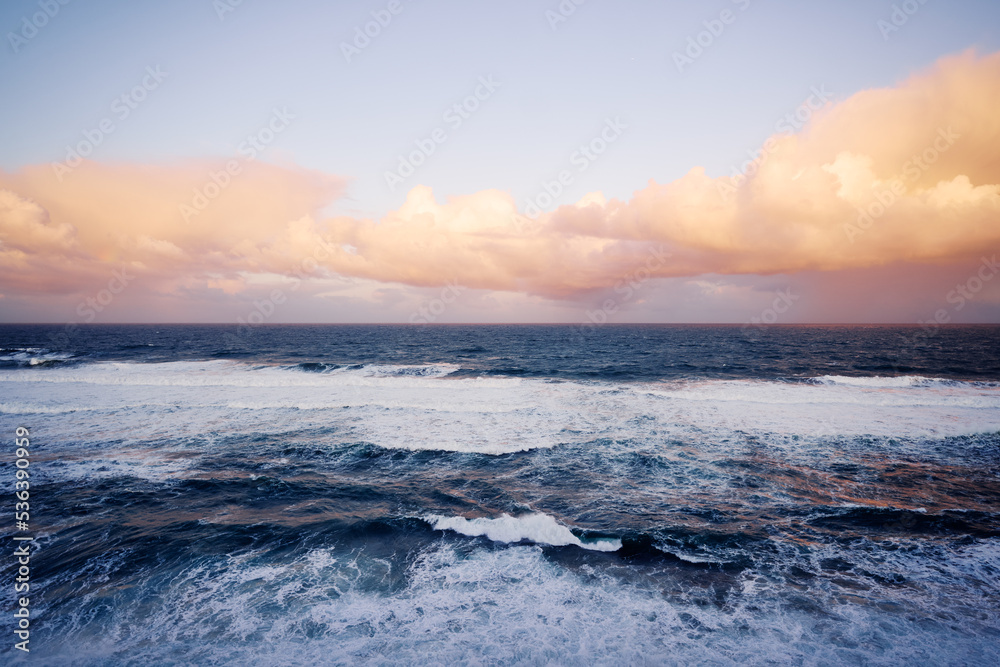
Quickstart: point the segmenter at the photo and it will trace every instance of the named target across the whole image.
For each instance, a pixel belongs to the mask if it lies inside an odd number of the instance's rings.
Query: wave
[[[303,362],[292,366],[283,368],[294,370],[316,373],[330,373],[337,372],[375,378],[382,377],[398,377],[437,378],[451,375],[460,369],[459,365],[446,364],[406,365],[360,364],[346,365],[318,362]]]
[[[437,378],[444,377],[458,370],[461,366],[454,364],[431,364],[429,365],[365,365],[362,369],[365,375],[373,377],[422,377]]]
[[[353,384],[369,385],[387,380],[412,381],[415,386],[426,386],[426,381],[444,378],[458,370],[460,366],[447,364],[417,365],[342,365],[313,362],[300,363],[294,366],[265,365],[257,363],[215,359],[204,361],[133,362],[92,360],[86,364],[77,364],[61,373],[39,375],[23,374],[15,377],[24,382],[76,382],[94,384],[183,386],[187,387],[210,386],[257,387],[264,386],[311,386],[320,387],[332,384]],[[51,359],[66,360],[75,357],[61,353],[51,353]],[[502,383],[504,380],[481,380],[486,383]]]
[[[74,358],[73,353],[57,352],[45,348],[35,347],[15,347],[13,348],[0,348],[0,367],[9,366],[24,367],[49,366],[68,361]]]
[[[50,632],[35,656],[44,664],[356,664],[650,664],[812,664],[817,656],[835,655],[838,662],[857,664],[935,663],[997,664],[996,615],[983,601],[995,596],[994,578],[1000,555],[995,543],[976,542],[911,549],[880,549],[873,545],[822,546],[809,543],[757,552],[752,569],[726,571],[663,560],[648,564],[639,558],[515,543],[500,548],[440,539],[418,519],[367,522],[353,527],[183,522],[144,531],[103,518],[114,529],[97,528],[91,516],[80,514],[76,523],[45,539],[48,558],[64,565],[51,575],[50,589],[73,592],[46,609]],[[119,510],[134,518],[131,504]]]
[[[774,405],[811,405],[834,404],[897,407],[914,407],[944,405],[978,408],[992,407],[999,396],[1000,384],[911,376],[896,378],[875,376],[868,377],[824,376],[803,381],[745,380],[674,380],[635,386],[636,390],[664,398],[680,398],[693,401],[760,403]]]
[[[341,368],[341,365],[316,362],[302,362],[291,368],[307,372],[322,373],[329,372]]]
[[[42,372],[0,367],[0,385],[4,394],[0,414],[94,414],[95,419],[65,424],[67,440],[108,437],[101,420],[138,439],[198,436],[206,424],[212,432],[295,432],[305,425],[337,434],[340,442],[365,442],[388,449],[498,455],[596,443],[656,443],[693,441],[738,442],[752,435],[793,454],[798,440],[811,444],[822,438],[940,439],[1000,432],[1000,387],[970,382],[890,379],[901,386],[885,387],[886,379],[872,378],[873,387],[853,379],[785,382],[765,380],[695,380],[637,383],[501,377],[455,377],[447,364],[419,366],[252,365],[234,361],[215,360],[154,363],[104,362],[60,365]]]
[[[953,379],[929,377],[917,375],[885,376],[853,376],[825,375],[810,379],[817,384],[836,386],[845,386],[869,388],[890,388],[937,387],[960,387],[964,386],[975,387],[996,387],[997,383],[977,381],[962,381]]]
[[[505,514],[493,519],[485,518],[467,519],[463,517],[450,517],[439,515],[430,515],[422,519],[436,530],[450,530],[471,537],[485,536],[493,542],[516,543],[524,541],[551,546],[577,546],[581,548],[596,551],[611,552],[619,550],[622,546],[621,540],[610,538],[602,538],[582,540],[567,527],[559,523],[552,517],[545,514],[538,513],[516,517]]]
[[[0,414],[24,415],[37,414],[47,414],[51,415],[71,413],[79,411],[93,411],[101,409],[96,407],[74,407],[70,406],[64,407],[42,405],[36,404],[16,403],[0,402]]]
[[[821,586],[809,579],[795,581],[801,593],[782,593],[771,575],[749,576],[728,587],[716,577],[657,578],[616,576],[612,571],[561,567],[536,546],[476,550],[470,555],[444,544],[420,553],[401,568],[396,560],[326,545],[293,550],[295,557],[279,559],[259,548],[157,564],[162,571],[135,570],[134,555],[120,549],[100,561],[101,571],[127,577],[125,585],[81,585],[69,577],[88,582],[98,577],[57,573],[59,585],[78,587],[51,613],[49,638],[34,649],[43,664],[402,664],[814,664],[817,657],[834,656],[832,662],[856,664],[995,664],[998,658],[994,615],[984,611],[974,615],[963,604],[973,591],[946,589],[935,572],[927,581],[937,595],[919,607],[909,586],[897,596],[891,583],[863,593],[835,586],[843,577]],[[979,572],[997,563],[996,555],[970,546],[961,554]]]

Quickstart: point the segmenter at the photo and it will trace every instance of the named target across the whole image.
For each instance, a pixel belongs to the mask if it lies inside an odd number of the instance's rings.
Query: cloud
[[[560,297],[609,287],[647,262],[658,247],[671,255],[654,270],[661,278],[709,274],[767,274],[860,269],[901,263],[952,263],[978,259],[980,252],[1000,246],[1000,165],[994,155],[1000,143],[1000,53],[981,58],[970,52],[940,60],[934,67],[892,88],[864,91],[823,110],[801,134],[773,136],[765,145],[773,147],[745,183],[735,186],[728,177],[711,178],[698,166],[672,184],[650,183],[627,201],[606,201],[597,192],[540,218],[537,225],[518,225],[514,203],[506,192],[486,191],[437,203],[428,187],[413,188],[404,206],[379,221],[333,220],[328,227],[330,238],[357,251],[337,254],[328,265],[339,273],[417,285],[434,285],[453,278],[471,287],[516,291]]]
[[[60,180],[49,165],[27,167],[15,173],[0,173],[0,256],[4,257],[2,284],[19,286],[21,292],[52,293],[87,290],[107,281],[113,270],[127,265],[152,290],[175,294],[194,289],[219,289],[232,294],[238,273],[291,269],[296,255],[306,252],[317,236],[300,223],[344,192],[345,180],[310,170],[246,161],[238,175],[197,214],[184,217],[182,206],[190,206],[196,191],[203,191],[223,165],[209,162],[195,162],[166,166],[107,164],[85,161]]]
[[[0,172],[0,286],[6,294],[65,293],[102,284],[117,267],[129,265],[145,288],[162,295],[237,294],[254,288],[253,275],[284,276],[294,280],[344,278],[431,288],[455,281],[466,287],[569,300],[611,288],[644,266],[655,278],[851,271],[898,265],[955,265],[1000,248],[1000,115],[1000,53],[983,56],[970,52],[948,57],[894,87],[860,92],[819,112],[799,134],[772,136],[764,158],[743,184],[708,175],[700,166],[670,184],[649,183],[627,201],[607,200],[598,192],[530,221],[520,215],[509,192],[487,190],[438,202],[427,186],[413,187],[403,206],[378,220],[322,216],[321,211],[344,192],[346,180],[307,169],[251,162],[200,212],[186,221],[180,210],[222,165],[205,162],[160,166],[84,162],[59,182],[49,165],[27,167],[13,173]]]

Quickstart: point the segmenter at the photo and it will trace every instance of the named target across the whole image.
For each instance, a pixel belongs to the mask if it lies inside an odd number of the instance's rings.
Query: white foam
[[[0,414],[16,414],[20,415],[35,414],[62,414],[88,408],[48,406],[40,404],[30,404],[15,402],[8,403],[4,402],[0,404]]]
[[[919,386],[927,386],[935,384],[951,385],[954,381],[918,376],[847,376],[827,375],[818,377],[814,380],[820,383],[871,388],[901,388]]]
[[[44,348],[30,347],[24,348],[4,348],[4,354],[0,354],[0,361],[12,361],[20,363],[26,363],[29,365],[38,365],[50,361],[64,361],[73,358],[73,354],[51,351]]]
[[[997,614],[987,607],[972,615],[961,600],[981,597],[999,562],[995,544],[949,549],[946,567],[901,550],[889,555],[899,562],[885,573],[916,572],[921,586],[879,587],[849,601],[822,578],[805,593],[788,595],[772,577],[753,570],[737,576],[732,589],[692,585],[690,578],[624,578],[588,565],[578,569],[561,567],[535,546],[465,550],[442,544],[417,554],[400,587],[389,588],[384,581],[392,566],[361,552],[324,548],[303,553],[293,562],[261,564],[262,552],[236,556],[213,555],[182,565],[167,562],[170,586],[161,585],[166,576],[131,575],[129,587],[93,587],[67,599],[49,617],[50,636],[36,650],[42,664],[115,664],[140,660],[152,664],[361,664],[386,665],[467,664],[883,664],[942,663],[997,664],[1000,652],[994,639]],[[130,554],[119,549],[108,556],[119,568]],[[962,570],[972,573],[972,584],[955,589]],[[906,613],[878,604],[887,600]],[[62,573],[68,583],[80,573]],[[94,615],[95,604],[108,612]]]
[[[741,403],[749,405],[758,404],[780,409],[784,406],[822,407],[839,405],[854,411],[852,422],[867,410],[855,406],[890,408],[941,407],[994,409],[1000,405],[1000,386],[944,380],[918,382],[910,378],[903,380],[880,378],[850,378],[850,382],[818,382],[812,383],[748,380],[709,380],[664,382],[648,386],[644,393],[665,398],[716,403]]]
[[[304,428],[331,434],[324,443],[366,442],[390,449],[450,451],[494,455],[602,441],[626,448],[663,447],[667,442],[698,441],[707,449],[729,447],[749,434],[791,455],[789,440],[814,441],[818,438],[938,438],[1000,432],[1000,385],[928,379],[891,379],[891,387],[884,378],[790,382],[751,380],[707,380],[640,383],[551,381],[531,378],[450,378],[451,365],[355,368],[316,373],[286,367],[254,366],[228,361],[159,363],[97,363],[39,369],[0,369],[0,417],[46,415],[53,440],[98,442],[109,439],[139,444],[164,439],[183,441],[272,433],[301,432]]]
[[[423,519],[437,530],[451,530],[467,536],[484,536],[494,542],[515,543],[525,540],[540,544],[555,546],[564,546],[573,545],[586,549],[598,551],[616,551],[622,547],[621,541],[616,539],[605,539],[583,542],[566,527],[549,515],[538,513],[517,517],[504,514],[495,519],[481,518],[467,519],[463,517],[449,517],[438,515],[430,515]]]
[[[333,372],[352,373],[369,377],[444,377],[460,369],[458,365],[452,364],[408,365],[376,365],[365,365],[359,369],[337,369]]]

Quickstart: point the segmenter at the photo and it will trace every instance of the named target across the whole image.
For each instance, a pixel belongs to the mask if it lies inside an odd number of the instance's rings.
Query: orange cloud
[[[969,259],[1000,245],[1000,163],[995,159],[1000,140],[1000,53],[979,59],[972,52],[941,60],[934,68],[890,89],[864,91],[823,111],[800,135],[776,135],[765,144],[773,148],[746,182],[735,188],[728,178],[709,178],[700,167],[664,186],[652,182],[627,202],[605,200],[598,193],[540,218],[537,226],[526,230],[514,224],[514,205],[507,194],[491,190],[437,204],[427,188],[414,188],[404,206],[377,223],[336,219],[329,228],[337,242],[357,247],[357,253],[337,256],[330,266],[341,273],[421,285],[436,284],[450,276],[472,287],[526,291],[554,296],[611,286],[636,267],[650,266],[658,276],[693,276],[703,274],[766,274],[873,267],[902,262],[948,263]],[[655,247],[671,254],[667,262],[650,262]]]
[[[125,266],[143,277],[147,286],[170,293],[180,286],[218,288],[232,294],[237,273],[290,269],[292,259],[275,260],[276,250],[289,254],[308,250],[294,245],[300,234],[298,219],[310,216],[343,192],[345,180],[317,172],[252,161],[244,162],[240,172],[203,209],[185,218],[183,206],[190,206],[196,191],[203,191],[221,165],[207,162],[169,166],[111,165],[85,161],[60,179],[49,165],[28,167],[12,174],[0,174],[0,283],[38,292],[72,292],[107,281],[111,270]]]
[[[126,263],[156,289],[166,293],[205,290],[239,293],[253,274],[303,276],[328,274],[421,286],[438,286],[454,280],[467,287],[561,297],[612,287],[625,276],[642,269],[661,277],[852,270],[899,264],[949,264],[973,260],[1000,247],[1000,114],[1000,53],[981,57],[969,52],[942,59],[933,67],[892,88],[863,91],[818,113],[800,134],[771,137],[767,156],[744,183],[735,186],[728,177],[711,178],[699,166],[671,184],[650,183],[628,201],[606,200],[598,192],[531,221],[519,215],[510,193],[488,190],[438,203],[428,187],[414,187],[403,206],[377,221],[340,217],[322,220],[318,213],[344,190],[343,180],[313,171],[253,162],[198,214],[186,222],[179,209],[220,165],[196,164],[162,167],[84,163],[58,183],[48,165],[0,174],[0,283],[7,293],[72,291],[87,282],[105,281],[111,269]]]

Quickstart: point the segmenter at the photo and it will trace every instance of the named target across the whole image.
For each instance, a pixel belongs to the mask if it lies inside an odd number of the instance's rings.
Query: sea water
[[[14,650],[13,621],[0,649],[2,661],[53,665],[462,664],[804,664],[1000,664],[1000,327],[946,327],[930,332],[908,327],[544,326],[100,326],[76,327],[0,326],[0,427],[9,445],[3,476],[11,504],[0,538],[13,552],[13,432],[20,425],[31,431],[31,654]],[[1,602],[8,620],[15,609],[13,592]],[[4,581],[12,582],[14,557],[6,557]]]

